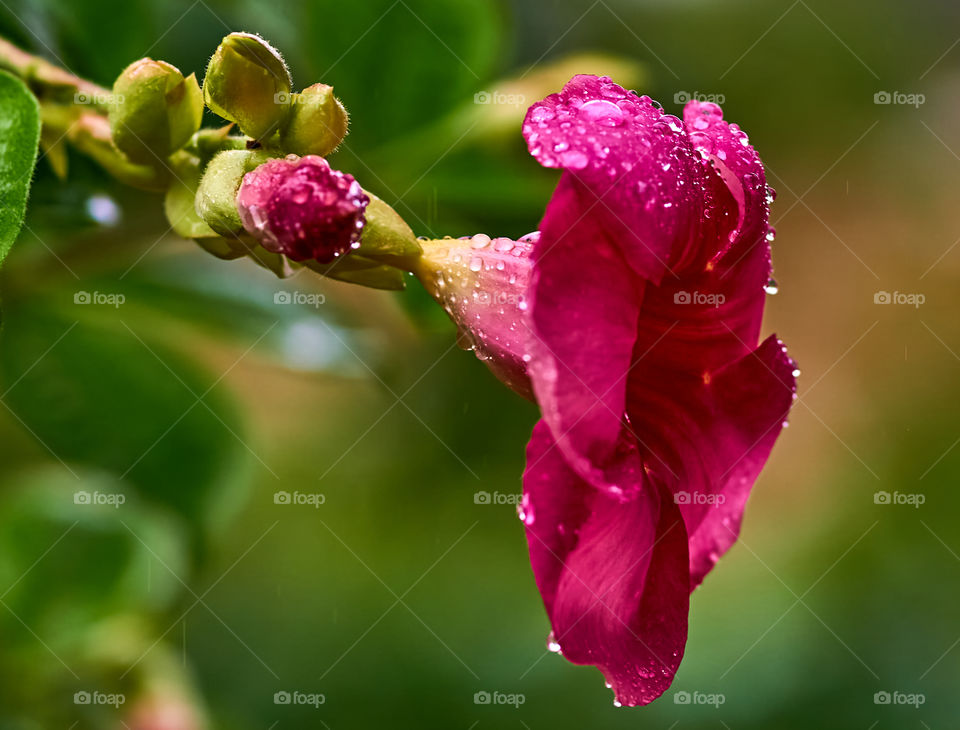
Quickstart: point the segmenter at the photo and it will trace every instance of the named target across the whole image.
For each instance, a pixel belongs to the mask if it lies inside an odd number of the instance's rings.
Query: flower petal
[[[684,124],[694,148],[710,160],[732,193],[737,205],[737,224],[715,252],[714,261],[721,259],[742,242],[749,246],[767,235],[769,212],[768,191],[763,164],[755,149],[749,143],[748,136],[735,124],[724,122],[721,108],[714,103],[692,100],[684,108]]]
[[[687,637],[687,616],[689,607],[687,538],[683,520],[668,492],[646,477],[633,499],[622,502],[584,482],[568,467],[543,420],[536,426],[527,450],[528,464],[524,479],[524,519],[533,571],[553,628],[552,639],[571,663],[596,665],[605,676],[619,703],[627,705],[649,704],[670,686],[681,659]]]
[[[771,336],[755,351],[719,370],[702,374],[680,371],[657,351],[670,345],[662,342],[639,361],[631,375],[629,393],[630,424],[646,458],[645,465],[669,487],[679,505],[690,539],[690,568],[691,590],[699,583],[738,536],[745,504],[751,489],[767,459],[787,417],[795,392],[794,365],[781,342]]]
[[[585,196],[584,213],[588,212],[621,248],[626,259],[640,277],[657,283],[680,268],[692,253],[702,206],[702,195],[699,183],[703,171],[678,118],[666,114],[648,98],[629,93],[606,77],[579,75],[566,84],[562,91],[530,106],[522,129],[532,155],[545,167],[565,169],[577,177],[591,194]]]
[[[529,373],[538,402],[557,442],[575,471],[596,486],[617,491],[616,475],[605,474],[606,466],[617,466],[617,443],[625,410],[626,378],[637,330],[643,283],[627,266],[618,247],[594,217],[588,214],[590,194],[580,180],[565,172],[549,204],[541,226],[541,237],[534,249],[534,273],[530,289],[529,324]]]

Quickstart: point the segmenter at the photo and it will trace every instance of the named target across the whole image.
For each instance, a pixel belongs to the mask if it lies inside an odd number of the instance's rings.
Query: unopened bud
[[[297,157],[292,155],[285,159],[270,160],[245,176],[236,197],[236,202],[244,228],[269,251],[282,254],[295,261],[315,260],[326,263],[360,247],[359,240],[365,224],[364,212],[370,200],[352,176],[331,168],[324,158],[315,156]]]
[[[259,36],[246,33],[232,33],[224,38],[211,59],[204,78],[203,91],[204,100],[210,109],[227,120],[236,122],[245,134],[258,140],[264,140],[279,130],[290,110],[292,81],[285,63],[277,50]]]
[[[332,87],[324,84],[315,84],[294,95],[292,109],[281,131],[281,144],[285,151],[302,156],[309,155],[326,156],[337,148],[347,133],[348,117],[346,110],[339,100],[334,96]]]
[[[113,98],[110,110],[111,133],[115,145],[133,162],[144,164],[155,164],[183,146],[200,126],[203,109],[202,95],[194,74],[185,78],[177,68],[165,62],[144,58],[127,67],[113,85]]]

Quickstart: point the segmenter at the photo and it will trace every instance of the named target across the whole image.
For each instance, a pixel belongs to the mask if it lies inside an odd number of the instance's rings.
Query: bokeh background
[[[692,598],[688,652],[671,691],[648,709],[616,709],[596,669],[572,666],[544,649],[548,629],[513,506],[535,409],[500,386],[472,356],[455,348],[453,328],[414,283],[403,295],[374,292],[304,276],[282,283],[248,262],[221,263],[168,232],[158,197],[119,187],[74,153],[65,184],[41,161],[23,234],[3,270],[0,365],[0,728],[464,728],[955,728],[960,670],[960,493],[960,328],[956,314],[960,276],[960,124],[960,6],[949,2],[879,0],[865,7],[822,1],[365,0],[361,3],[279,0],[2,0],[1,34],[106,86],[133,59],[149,54],[200,74],[222,35],[233,30],[257,31],[285,51],[297,84],[331,83],[352,113],[352,133],[334,161],[390,203],[423,235],[488,233],[515,236],[534,230],[556,178],[526,156],[519,128],[524,106],[552,91],[574,70],[607,71],[679,114],[685,95],[714,95],[760,150],[778,196],[772,212],[777,293],[768,299],[766,331],[780,334],[801,366],[800,398],[752,497],[741,540]],[[318,306],[274,304],[278,290],[324,295]],[[79,291],[124,294],[121,306],[75,304]],[[124,694],[122,707],[75,703],[76,692]],[[520,707],[475,704],[476,692],[523,695]],[[277,491],[324,496],[320,506],[275,504]],[[123,496],[120,506],[76,504],[76,492]],[[276,692],[300,692],[320,705],[275,703]],[[923,296],[923,304],[897,304],[894,293]],[[476,504],[482,490],[505,504]]]

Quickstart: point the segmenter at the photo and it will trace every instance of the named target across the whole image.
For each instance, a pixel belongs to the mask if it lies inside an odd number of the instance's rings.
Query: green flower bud
[[[285,63],[279,53],[259,36],[246,33],[232,33],[224,38],[211,59],[204,78],[203,97],[208,107],[223,118],[237,123],[243,132],[254,139],[263,140],[278,131],[290,111],[292,81]]]
[[[194,75],[185,78],[177,68],[165,62],[144,58],[127,67],[115,81],[109,115],[113,142],[132,162],[155,165],[183,146],[200,127],[203,108],[201,91]]]
[[[281,145],[285,151],[302,156],[309,155],[326,156],[337,148],[347,133],[348,117],[347,111],[341,103],[333,94],[333,87],[317,83],[294,95],[291,112],[281,130]]]
[[[213,231],[222,236],[235,237],[243,232],[244,228],[236,205],[236,196],[244,175],[269,159],[269,155],[261,150],[227,150],[220,153],[211,160],[203,174],[196,193],[195,203],[196,211],[200,217]]]

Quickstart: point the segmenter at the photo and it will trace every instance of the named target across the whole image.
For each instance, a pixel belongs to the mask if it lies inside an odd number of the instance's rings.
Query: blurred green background
[[[500,386],[477,360],[455,348],[453,328],[414,283],[406,294],[385,294],[301,276],[282,283],[248,262],[221,262],[168,233],[158,197],[121,188],[73,153],[66,184],[41,161],[24,231],[3,271],[0,376],[0,728],[264,729],[269,728],[940,728],[957,727],[960,667],[958,481],[960,474],[960,326],[955,314],[960,276],[960,212],[955,201],[960,168],[960,6],[949,2],[879,0],[866,8],[821,0],[741,1],[367,0],[361,3],[281,0],[3,0],[0,34],[108,87],[125,64],[146,54],[199,73],[221,37],[233,29],[259,32],[285,52],[297,84],[331,83],[352,113],[352,133],[333,161],[397,208],[420,235],[523,234],[534,229],[556,178],[525,155],[513,93],[529,102],[559,88],[555,70],[608,70],[679,114],[685,94],[715,95],[760,151],[779,195],[772,213],[778,295],[769,297],[766,330],[780,334],[801,366],[800,399],[751,500],[741,540],[692,598],[688,652],[671,691],[646,710],[615,709],[597,670],[570,665],[544,649],[548,626],[529,568],[523,532],[511,504],[475,504],[476,492],[516,495],[535,409]],[[324,295],[318,307],[273,303],[278,290]],[[521,707],[475,704],[477,691],[523,695]],[[878,292],[923,294],[922,306],[874,303]],[[74,303],[78,292],[123,294],[121,306]],[[275,503],[276,492],[324,495],[319,506]],[[877,493],[924,496],[922,506],[878,503]],[[126,699],[119,709],[103,703],[118,692]],[[722,694],[720,707],[699,700]]]

